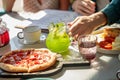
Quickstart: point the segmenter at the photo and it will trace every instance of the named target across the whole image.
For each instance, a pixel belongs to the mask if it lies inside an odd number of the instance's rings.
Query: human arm
[[[68,10],[69,9],[70,1],[71,0],[59,0],[60,5],[59,3],[60,6],[60,10]]]
[[[120,0],[111,0],[113,1],[102,10],[101,11],[106,15],[107,19],[107,24],[112,24],[119,20],[120,18]]]
[[[95,6],[96,8],[95,4],[96,3],[90,0],[75,0],[72,4],[72,9],[76,12],[83,15],[90,15],[94,13],[95,11]]]
[[[107,20],[105,15],[103,14],[105,13],[100,12],[96,12],[98,13],[95,13],[89,16],[81,16],[76,18],[73,22],[69,23],[69,34],[74,37],[77,38],[78,38],[78,36],[86,34],[90,34],[92,31],[101,26],[106,24]]]
[[[6,12],[8,12],[12,11],[12,8],[14,4],[15,0],[2,0],[3,5],[3,9],[4,8]]]
[[[93,15],[87,16],[83,16],[79,17],[69,24],[70,25],[69,28],[70,26],[69,33],[69,34],[75,37],[79,37],[78,36],[83,34],[87,34],[91,33],[94,29],[106,24],[110,24],[114,23],[120,19],[120,0],[112,0],[112,2],[105,8],[100,12],[92,14]]]

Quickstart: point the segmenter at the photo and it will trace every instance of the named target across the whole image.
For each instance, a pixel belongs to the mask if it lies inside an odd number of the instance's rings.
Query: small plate
[[[101,48],[98,44],[97,49],[97,51],[101,53],[108,54],[120,54],[120,50],[110,50]],[[99,30],[94,31],[92,34],[96,35],[98,39],[97,41],[99,44],[99,42],[104,40],[102,34],[103,36],[103,29],[107,27],[107,26]],[[115,28],[113,27],[112,27],[110,28]]]
[[[120,50],[109,50],[101,48],[98,46],[97,49],[98,52],[106,54],[120,54]]]

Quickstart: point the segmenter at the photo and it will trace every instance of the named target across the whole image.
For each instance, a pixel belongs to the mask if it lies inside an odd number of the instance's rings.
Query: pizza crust
[[[27,72],[28,70],[28,68],[24,67],[18,67],[8,64],[0,63],[0,68],[6,71],[11,72]]]

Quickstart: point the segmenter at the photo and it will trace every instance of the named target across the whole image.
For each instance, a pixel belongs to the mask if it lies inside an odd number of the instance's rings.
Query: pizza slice
[[[27,72],[28,70],[28,64],[26,58],[29,54],[30,54],[31,50],[17,50],[9,52],[1,57],[0,62],[0,68],[6,71],[11,72]]]
[[[30,56],[29,61],[29,68],[28,72],[32,72],[44,70],[55,64],[56,60],[56,54],[52,52],[47,49],[37,49],[33,51]]]

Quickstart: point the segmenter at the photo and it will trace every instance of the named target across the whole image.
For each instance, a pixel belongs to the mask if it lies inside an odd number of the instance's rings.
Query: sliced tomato
[[[106,41],[101,41],[99,44],[100,47],[106,49],[112,49],[112,43],[110,43]]]
[[[113,44],[109,43],[103,47],[106,49],[112,49],[112,45]]]
[[[114,42],[115,38],[115,37],[106,36],[105,38],[105,42],[106,41],[110,43]]]
[[[107,43],[105,41],[101,41],[99,44],[100,47],[103,48],[104,48],[104,47]]]

